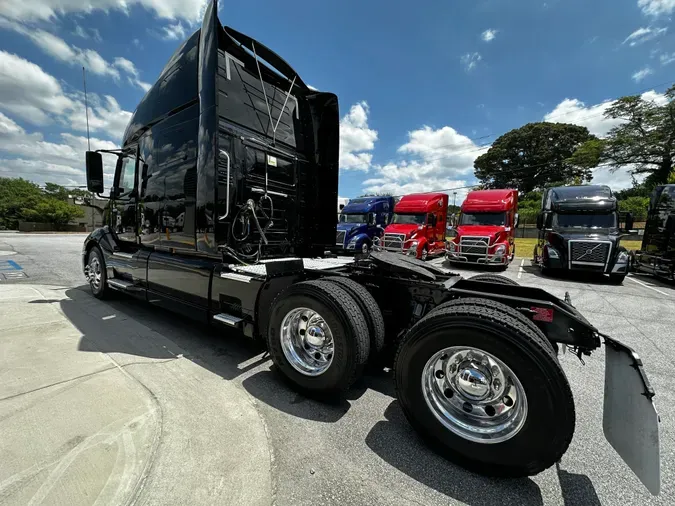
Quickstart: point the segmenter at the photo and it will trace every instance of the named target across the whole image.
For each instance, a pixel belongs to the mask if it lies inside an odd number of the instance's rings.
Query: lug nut
[[[499,380],[495,379],[493,382],[493,388],[497,390],[501,387],[501,382],[500,384]]]
[[[435,373],[436,378],[439,379],[443,379],[445,377],[445,373],[441,370],[437,370]]]
[[[455,373],[455,372],[457,368],[458,367],[454,364],[451,364],[449,369],[450,373]]]
[[[499,373],[499,369],[495,364],[491,369],[493,375],[498,375]]]

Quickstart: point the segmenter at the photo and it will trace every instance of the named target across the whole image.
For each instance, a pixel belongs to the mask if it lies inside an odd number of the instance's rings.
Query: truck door
[[[139,253],[139,243],[138,238],[139,230],[137,173],[138,175],[138,145],[125,149],[124,155],[119,159],[114,177],[111,219],[110,227],[114,234],[117,248],[113,252],[111,258],[106,260],[114,270],[114,277],[131,281],[138,278],[145,279],[145,266],[138,267],[137,257]]]

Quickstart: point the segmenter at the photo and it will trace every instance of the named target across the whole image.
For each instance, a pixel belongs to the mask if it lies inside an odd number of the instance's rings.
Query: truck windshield
[[[344,213],[340,215],[340,223],[367,223],[367,215],[363,214],[344,214]]]
[[[615,213],[609,213],[607,214],[555,214],[553,218],[553,227],[566,228],[617,228],[616,217]]]
[[[424,225],[426,218],[426,214],[406,214],[394,213],[391,223],[398,224],[409,224]]]
[[[506,222],[506,213],[501,212],[499,213],[462,213],[460,219],[459,225],[476,225],[499,226],[504,226]]]

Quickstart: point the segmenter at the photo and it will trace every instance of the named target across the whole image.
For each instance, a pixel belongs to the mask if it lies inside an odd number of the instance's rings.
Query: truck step
[[[214,320],[228,325],[233,327],[237,327],[243,320],[242,318],[225,313],[220,313],[213,316]]]
[[[125,291],[135,291],[139,289],[139,287],[135,286],[134,283],[126,280],[118,279],[109,279],[107,282],[110,287],[118,290]]]

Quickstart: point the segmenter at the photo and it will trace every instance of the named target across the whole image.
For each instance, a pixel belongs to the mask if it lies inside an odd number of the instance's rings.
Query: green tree
[[[620,124],[612,129],[604,139],[591,140],[580,147],[568,161],[573,164],[588,169],[603,165],[612,166],[611,172],[623,167],[628,167],[632,175],[644,175],[646,186],[650,191],[656,185],[666,183],[672,175],[675,156],[675,86],[671,86],[665,93],[666,103],[661,105],[637,95],[622,97],[604,112],[604,116],[608,119],[623,120]]]
[[[619,209],[620,212],[630,212],[637,219],[643,219],[646,217],[650,200],[649,197],[637,196],[632,196],[618,201]]]
[[[526,124],[499,137],[485,154],[478,157],[474,162],[475,174],[484,188],[517,188],[522,194],[551,185],[554,181],[567,183],[591,181],[591,169],[574,165],[566,162],[578,148],[588,141],[596,139],[585,127],[570,124],[558,123],[541,122]]]
[[[18,221],[23,219],[22,210],[28,208],[34,208],[43,198],[42,192],[38,185],[26,180],[19,178],[0,178],[0,226],[5,228],[14,229],[18,228]]]
[[[57,226],[64,225],[73,219],[84,215],[83,208],[58,199],[53,197],[43,197],[34,207],[22,209],[21,213],[24,220],[28,221],[43,222],[51,223]]]

